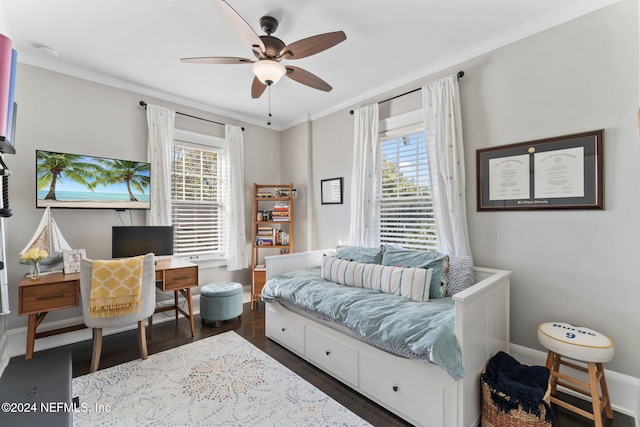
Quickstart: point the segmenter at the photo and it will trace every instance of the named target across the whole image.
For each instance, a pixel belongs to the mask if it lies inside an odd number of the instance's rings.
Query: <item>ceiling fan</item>
[[[304,58],[324,51],[346,40],[346,34],[342,31],[321,34],[300,40],[287,45],[280,39],[272,36],[278,26],[278,20],[270,16],[263,16],[260,20],[260,25],[266,35],[258,36],[248,23],[224,0],[214,0],[215,5],[223,17],[242,40],[250,45],[257,60],[238,57],[200,57],[180,58],[186,63],[221,64],[252,64],[252,69],[255,75],[252,85],[251,92],[252,98],[259,98],[267,87],[276,83],[285,75],[295,81],[312,88],[328,92],[332,90],[331,86],[319,77],[299,67],[293,66],[284,66],[280,63],[283,59],[292,60]]]

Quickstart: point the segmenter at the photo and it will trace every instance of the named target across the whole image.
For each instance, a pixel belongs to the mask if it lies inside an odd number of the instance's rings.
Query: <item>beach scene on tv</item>
[[[53,152],[36,150],[37,197],[36,206],[46,208],[94,208],[117,209],[149,209],[150,163]]]

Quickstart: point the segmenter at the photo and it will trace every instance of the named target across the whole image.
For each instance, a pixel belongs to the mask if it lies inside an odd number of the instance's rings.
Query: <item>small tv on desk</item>
[[[148,253],[154,253],[156,257],[173,255],[173,226],[112,226],[112,258],[124,258],[147,254]]]

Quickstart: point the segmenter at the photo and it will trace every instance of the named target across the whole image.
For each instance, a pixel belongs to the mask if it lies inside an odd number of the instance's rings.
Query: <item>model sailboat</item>
[[[39,263],[46,266],[52,266],[63,261],[62,251],[72,249],[62,235],[51,214],[50,207],[47,207],[38,227],[34,235],[27,245],[20,253],[20,255],[31,249],[41,249],[47,251],[48,257]]]

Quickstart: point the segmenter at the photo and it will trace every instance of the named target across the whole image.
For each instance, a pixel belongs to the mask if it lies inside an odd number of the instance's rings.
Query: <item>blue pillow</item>
[[[398,266],[408,268],[413,268],[420,267],[433,269],[429,291],[430,299],[437,299],[446,296],[448,264],[448,255],[432,251],[405,249],[401,249],[384,245],[381,263],[387,266]]]
[[[382,247],[366,248],[367,247],[351,246],[341,245],[336,248],[335,258],[346,259],[353,261],[372,264],[380,264],[382,257]]]

